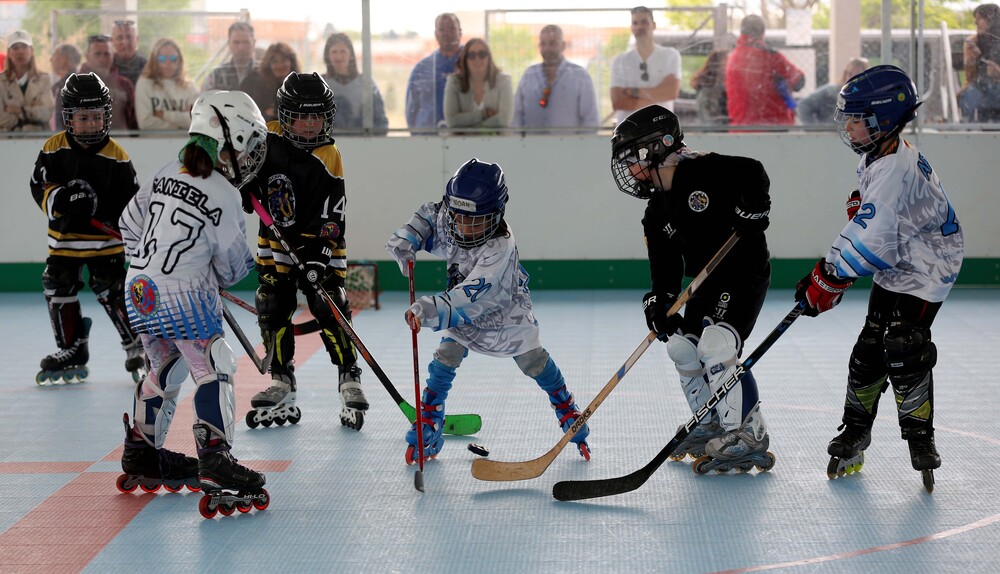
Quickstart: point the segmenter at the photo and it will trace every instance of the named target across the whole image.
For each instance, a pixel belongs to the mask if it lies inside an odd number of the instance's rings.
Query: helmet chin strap
[[[229,158],[229,162],[233,169],[235,181],[242,183],[243,181],[236,152],[232,144],[230,132],[226,119],[217,107],[213,105],[212,108],[215,112],[220,122],[224,138],[224,142],[223,149],[227,154]]]

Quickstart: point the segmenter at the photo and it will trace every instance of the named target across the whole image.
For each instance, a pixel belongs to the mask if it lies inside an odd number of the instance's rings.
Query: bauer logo
[[[693,191],[688,198],[688,204],[690,209],[695,212],[702,212],[706,210],[709,204],[709,199],[706,193],[702,191]]]
[[[137,313],[141,316],[148,317],[156,313],[159,305],[159,296],[158,289],[150,277],[143,275],[138,275],[130,281],[129,286],[130,299]]]
[[[475,202],[465,198],[449,197],[449,208],[470,212],[474,212],[477,210],[477,206]]]

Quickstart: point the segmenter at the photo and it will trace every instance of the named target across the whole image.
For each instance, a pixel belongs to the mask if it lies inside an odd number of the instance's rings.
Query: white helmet
[[[266,154],[267,127],[265,121],[257,105],[246,93],[238,91],[214,91],[205,94],[198,98],[192,106],[189,135],[199,134],[215,139],[219,146],[219,164],[216,169],[221,173],[236,187],[240,187],[254,177],[263,164]],[[224,157],[223,150],[228,152]],[[237,158],[234,163],[232,157]]]

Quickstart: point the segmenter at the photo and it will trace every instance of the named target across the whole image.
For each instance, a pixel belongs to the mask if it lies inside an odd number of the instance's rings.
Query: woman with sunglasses
[[[190,124],[190,111],[194,102],[198,96],[198,91],[194,84],[186,78],[183,56],[177,43],[171,39],[164,38],[157,41],[152,48],[149,58],[136,86],[136,114],[139,128],[147,130],[178,130],[187,129]]]
[[[504,128],[510,126],[513,115],[513,90],[511,76],[500,71],[493,61],[488,45],[483,39],[475,38],[467,42],[460,52],[455,73],[448,77],[445,89],[444,111],[447,125],[452,128]]]

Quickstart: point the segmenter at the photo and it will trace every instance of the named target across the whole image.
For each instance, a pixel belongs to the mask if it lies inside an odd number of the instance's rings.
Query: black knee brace
[[[266,345],[270,345],[272,340],[275,347],[275,351],[272,361],[271,367],[284,368],[291,364],[294,354],[294,339],[291,320],[296,307],[296,292],[294,288],[289,289],[278,286],[260,285],[257,290],[255,298],[255,304],[258,314],[258,321],[262,338]]]
[[[100,303],[111,320],[119,334],[123,344],[130,344],[135,338],[128,320],[124,296],[124,282],[126,274],[123,257],[113,256],[89,264],[90,274],[90,285]]]
[[[79,277],[80,272],[79,266],[72,267],[57,261],[48,261],[42,276],[42,280],[52,328],[58,347],[64,349],[71,347],[83,332],[83,321],[80,304],[76,295],[83,284]]]
[[[865,325],[852,351],[849,363],[848,385],[843,418],[844,423],[856,425],[871,426],[877,414],[878,403],[881,395],[887,388],[887,369],[885,364],[884,325],[868,317]]]
[[[352,366],[357,362],[356,351],[352,342],[346,332],[337,321],[333,310],[325,299],[315,294],[307,293],[310,309],[322,328],[323,342],[333,363],[343,370]],[[345,289],[341,286],[332,286],[328,284],[323,286],[330,295],[348,322],[352,320],[350,305]]]
[[[932,341],[929,328],[908,322],[890,324],[885,338],[886,358],[888,365],[889,378],[895,393],[902,438],[907,439],[933,433],[933,386],[932,369],[936,362],[936,347]]]

